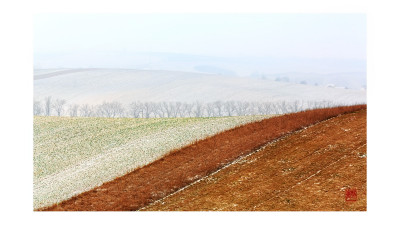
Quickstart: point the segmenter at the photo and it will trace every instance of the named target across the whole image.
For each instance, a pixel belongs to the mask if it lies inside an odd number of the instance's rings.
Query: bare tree
[[[79,106],[78,104],[72,104],[74,105],[70,105],[69,108],[69,113],[71,117],[75,117],[78,116],[78,112]]]
[[[63,110],[65,103],[66,105],[66,100],[62,99],[58,99],[54,102],[53,106],[56,111],[57,115],[60,116],[61,116],[62,113],[64,109]]]
[[[160,118],[165,118],[165,112],[162,106],[162,103],[154,103],[154,114]]]
[[[240,101],[236,103],[236,107],[238,115],[241,116],[247,115],[249,110],[250,104],[249,102],[242,102]]]
[[[213,103],[215,109],[216,115],[217,116],[221,117],[222,115],[223,117],[223,105],[222,101],[217,101]]]
[[[261,114],[266,115],[273,114],[272,106],[270,102],[262,102],[264,103],[259,103],[258,106],[258,112]]]
[[[273,106],[276,113],[277,114],[285,114],[289,112],[288,105],[286,101],[281,101],[279,102],[274,102]]]
[[[193,104],[185,103],[183,103],[180,111],[180,116],[183,117],[190,117],[192,112],[193,106]]]
[[[204,107],[202,103],[198,101],[196,101],[196,103],[194,105],[194,116],[197,117],[202,117],[203,115],[203,113]]]
[[[171,109],[170,107],[171,111],[171,116],[174,117],[178,117],[179,114],[182,107],[182,103],[180,102],[175,102],[170,105]]]
[[[154,112],[155,108],[154,109],[154,104],[150,103],[151,102],[147,102],[143,104],[143,114],[145,118],[150,118],[151,114]]]
[[[88,104],[86,104],[82,105],[79,109],[80,113],[80,116],[87,117],[89,117],[94,116],[95,112],[94,114],[95,109],[94,111],[93,106],[89,106]]]
[[[34,115],[40,115],[44,112],[43,111],[42,105],[40,101],[34,100],[33,107],[33,111]]]
[[[233,101],[227,101],[229,102],[225,102],[224,107],[225,111],[227,114],[227,116],[233,116],[236,109],[235,104],[235,102]]]
[[[297,112],[301,111],[303,106],[303,102],[302,102],[298,100],[297,100],[291,103],[291,110],[289,111],[293,112]]]
[[[214,104],[212,103],[207,103],[206,105],[206,109],[207,115],[208,117],[212,117],[215,116]]]
[[[164,115],[166,115],[167,118],[168,116],[168,118],[172,116],[172,113],[173,103],[169,102],[162,102],[160,108],[161,106],[161,109]]]
[[[257,115],[258,113],[258,109],[257,104],[258,103],[253,102],[249,103],[249,108],[247,114],[250,115]]]
[[[143,115],[143,104],[140,102],[132,102],[129,106],[129,114],[135,118],[138,118]]]
[[[51,115],[52,103],[52,98],[53,97],[49,96],[45,98],[45,114],[46,116],[50,116]]]
[[[113,104],[114,110],[116,114],[116,117],[124,117],[125,115],[125,110],[121,103],[114,101]]]
[[[114,101],[112,102],[103,102],[100,106],[99,105],[97,110],[99,115],[101,116],[114,118],[117,117],[122,117],[124,114],[124,109],[121,103],[117,102],[118,101]]]

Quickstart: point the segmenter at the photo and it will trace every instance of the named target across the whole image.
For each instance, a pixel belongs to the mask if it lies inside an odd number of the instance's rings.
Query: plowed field
[[[358,112],[341,116],[323,122],[269,145],[255,153],[238,161],[214,174],[209,176],[177,193],[161,200],[143,209],[148,210],[238,210],[252,211],[257,210],[290,211],[294,210],[311,211],[334,211],[338,210],[355,211],[366,211],[366,110]]]
[[[365,143],[365,118],[357,118],[363,113],[345,114],[365,109],[365,106],[353,106],[314,110],[286,115],[244,125],[197,142],[177,150],[162,158],[152,163],[116,179],[61,203],[41,210],[59,210],[63,211],[74,210],[82,211],[87,210],[103,211],[108,210],[138,210],[204,177],[209,177],[184,190],[194,190],[194,194],[189,191],[187,201],[194,202],[189,204],[193,208],[186,208],[187,202],[179,202],[179,195],[187,192],[183,191],[148,207],[149,210],[268,210],[268,200],[275,207],[274,199],[285,194],[291,194],[290,190],[296,188],[310,179],[321,175],[335,165],[339,165],[354,154],[362,154],[362,147]],[[327,124],[332,122],[325,122],[315,126],[327,126],[322,130],[304,136],[309,143],[302,147],[296,147],[304,145],[304,139],[290,141],[286,151],[278,147],[275,153],[271,152],[265,160],[259,160],[259,164],[265,166],[256,167],[237,164],[244,168],[248,175],[240,176],[239,180],[242,186],[235,183],[227,186],[223,183],[216,182],[215,191],[209,195],[190,188],[196,188],[200,183],[207,189],[208,184],[203,184],[213,176],[208,175],[229,164],[237,158],[248,154],[277,138],[305,127],[342,114],[344,115],[328,121],[340,122],[343,118],[347,118],[340,127],[331,132],[331,128]],[[358,191],[360,200],[363,195],[363,190],[361,185]],[[230,201],[230,197],[243,196],[237,201]],[[289,198],[283,201],[293,204],[297,202]],[[164,200],[172,202],[170,209],[167,204],[162,204]],[[352,183],[346,184],[342,182],[341,185],[353,187]],[[343,131],[340,135],[336,135],[339,128]],[[281,208],[286,211],[297,208]],[[350,173],[349,178],[353,178],[356,174]],[[178,196],[178,200],[174,202],[174,196]],[[278,207],[270,210],[281,210]],[[346,176],[337,172],[338,176]],[[235,175],[235,171],[227,174]],[[360,204],[361,200],[352,205]],[[349,128],[346,122],[352,124]],[[257,179],[248,181],[252,177]],[[363,181],[356,183],[362,185]],[[359,123],[353,124],[353,120]],[[231,180],[239,177],[234,176]],[[336,181],[337,177],[331,178]]]

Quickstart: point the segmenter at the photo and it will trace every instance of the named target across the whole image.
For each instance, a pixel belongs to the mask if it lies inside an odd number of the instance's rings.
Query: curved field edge
[[[339,107],[313,110],[285,115],[243,125],[216,135],[196,142],[191,145],[173,151],[166,156],[143,167],[135,170],[125,175],[91,190],[76,196],[59,204],[39,209],[46,211],[54,210],[63,211],[85,211],[89,210],[98,211],[113,211],[136,210],[166,196],[195,181],[215,171],[239,157],[247,154],[267,143],[281,136],[327,119],[343,114],[357,111],[366,108],[366,105]]]
[[[357,112],[336,117],[301,130],[267,145],[256,151],[237,160],[218,171],[160,200],[141,209],[145,211],[252,211],[365,211],[367,207],[367,193],[366,170],[367,165],[366,144],[366,109]],[[346,200],[346,191],[349,189],[358,191],[356,197],[350,201]]]
[[[34,208],[44,207],[62,201],[107,182],[160,158],[167,153],[174,149],[180,148],[191,143],[196,140],[205,138],[225,130],[230,129],[239,125],[266,118],[271,116],[244,116],[238,117],[188,118],[152,118],[148,119],[118,118],[81,118],[59,117],[34,117],[34,194],[33,198]]]

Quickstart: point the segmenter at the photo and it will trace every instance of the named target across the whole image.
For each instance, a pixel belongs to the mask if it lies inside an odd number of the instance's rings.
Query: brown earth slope
[[[257,152],[240,160],[212,175],[205,178],[198,182],[143,209],[144,210],[243,210],[247,211],[260,210],[271,210],[278,211],[301,210],[305,211],[318,210],[328,211],[337,210],[354,211],[366,211],[366,109],[359,112],[340,116],[308,128],[269,145]],[[350,199],[346,199],[346,193]]]
[[[148,165],[134,171],[126,175],[104,184],[90,191],[81,194],[61,203],[41,210],[54,210],[67,211],[72,210],[83,211],[88,210],[105,211],[112,210],[116,211],[129,210],[137,210],[176,191],[185,186],[203,177],[208,175],[241,156],[245,155],[273,140],[287,134],[323,120],[331,118],[340,114],[352,112],[366,108],[365,104],[360,106],[342,107],[327,109],[321,109],[302,112],[276,117],[238,127],[197,142],[178,150],[174,151],[168,155]],[[334,139],[330,141],[334,144]]]

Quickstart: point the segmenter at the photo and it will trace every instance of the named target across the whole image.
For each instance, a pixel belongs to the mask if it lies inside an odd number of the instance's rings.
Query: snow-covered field
[[[263,119],[269,116],[244,116],[240,117],[186,118],[155,118],[145,119],[139,118],[135,119],[129,118],[102,118],[34,117],[34,209],[51,205],[69,198],[75,195],[91,189],[159,158],[172,150],[227,129],[253,121]]]
[[[150,70],[116,69],[88,69],[76,70],[59,69],[57,70],[34,70],[35,77],[41,76],[41,79],[34,79],[34,98],[41,101],[48,96],[61,99],[66,99],[68,104],[100,104],[105,101],[118,101],[124,104],[128,104],[134,101],[151,102],[170,101],[193,102],[197,101],[210,102],[219,100],[226,101],[231,100],[256,102],[275,101],[291,101],[295,100],[312,101],[320,101],[324,100],[349,104],[366,102],[366,90],[351,90],[327,87],[279,82],[268,80],[263,80],[247,77],[241,77],[185,72]]]

